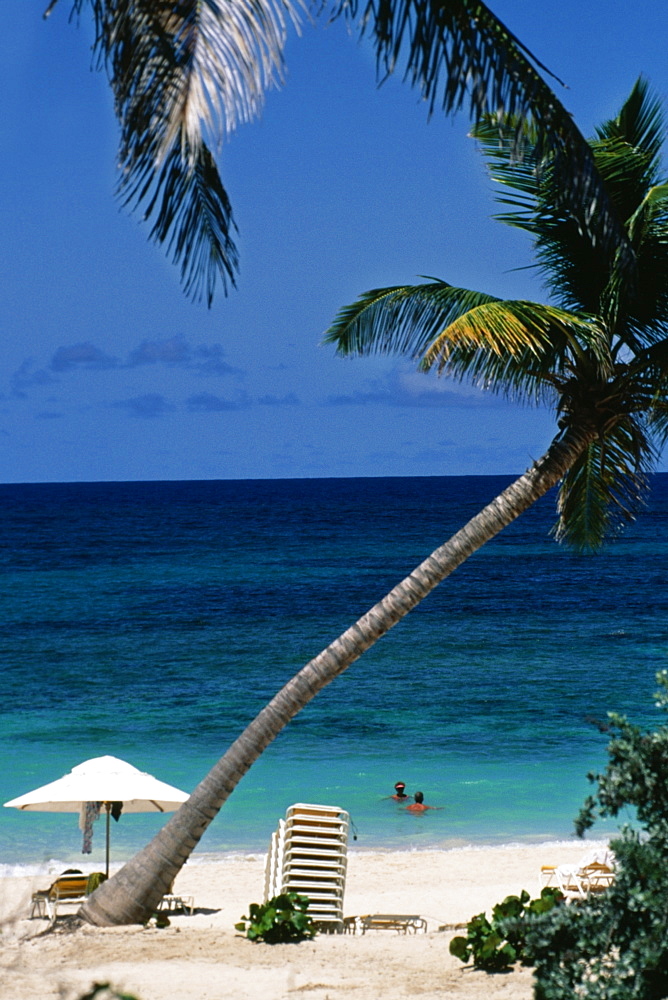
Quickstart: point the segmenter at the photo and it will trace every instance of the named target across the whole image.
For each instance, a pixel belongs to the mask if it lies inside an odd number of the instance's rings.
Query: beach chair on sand
[[[32,896],[30,918],[35,916],[48,918],[53,925],[57,917],[59,908],[64,904],[74,904],[78,907],[84,902],[87,897],[106,877],[103,873],[93,873],[89,875],[77,873],[66,873],[57,877],[48,889],[35,892]]]
[[[187,914],[192,916],[194,912],[194,895],[175,894],[173,882],[167,893],[162,898],[157,905],[156,910],[161,911]]]
[[[557,869],[557,884],[565,896],[567,901],[575,899],[585,899],[590,895],[602,892],[613,882],[615,875],[613,868],[601,863],[593,862],[582,866],[576,870],[564,871]]]
[[[335,806],[299,803],[288,808],[285,819],[280,820],[277,831],[272,835],[265,870],[265,901],[282,893],[295,892],[310,899],[307,911],[320,930],[343,931],[343,898],[345,886],[349,821],[348,813]]]
[[[613,865],[614,859],[610,852],[605,852],[604,859],[599,861],[598,857],[586,856],[576,865],[542,866],[540,880],[541,887],[549,885],[559,888],[567,902],[574,900],[582,900],[593,894],[600,893],[610,886],[614,880],[615,874]]]
[[[608,865],[596,862],[590,864],[583,867],[582,874],[583,881],[586,888],[587,894],[599,893],[611,885],[615,877],[614,869]]]
[[[364,935],[367,931],[378,930],[389,930],[405,935],[409,934],[426,933],[427,927],[427,921],[418,914],[374,914],[347,918],[344,922],[346,932]]]
[[[181,895],[169,893],[162,897],[156,908],[158,911],[162,910],[168,912],[188,914],[192,916],[194,912],[194,895]]]

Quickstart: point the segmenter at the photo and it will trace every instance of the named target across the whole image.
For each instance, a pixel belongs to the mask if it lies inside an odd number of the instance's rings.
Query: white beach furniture
[[[350,821],[348,813],[337,806],[298,803],[289,807],[272,836],[265,869],[265,901],[281,893],[294,892],[309,898],[308,914],[321,929],[339,932],[343,931],[343,906],[347,861],[347,846]]]
[[[52,924],[56,921],[59,906],[65,902],[79,906],[84,902],[88,894],[88,875],[78,874],[65,874],[56,878],[48,890],[35,891],[32,895],[30,917],[47,917]]]
[[[567,902],[579,899],[586,899],[589,895],[599,893],[611,885],[615,877],[615,858],[611,851],[606,849],[593,851],[583,857],[577,865],[542,865],[540,876],[540,887],[553,886],[559,888]]]

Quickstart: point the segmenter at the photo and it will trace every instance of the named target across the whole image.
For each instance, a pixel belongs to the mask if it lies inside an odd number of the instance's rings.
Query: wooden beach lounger
[[[427,921],[418,914],[373,914],[354,917],[345,918],[345,930],[351,933],[359,933],[363,935],[368,931],[375,930],[388,930],[403,934],[427,933]]]

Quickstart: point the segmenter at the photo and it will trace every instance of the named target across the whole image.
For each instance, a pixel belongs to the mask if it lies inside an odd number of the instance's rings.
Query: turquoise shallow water
[[[284,682],[509,482],[501,477],[0,486],[3,669],[0,675],[0,800],[6,800],[58,777],[85,758],[111,753],[188,791]],[[278,817],[295,801],[331,802],[351,811],[360,848],[415,848],[564,839],[588,787],[586,773],[604,766],[606,739],[591,722],[616,709],[645,724],[657,719],[651,696],[668,647],[668,476],[657,476],[649,510],[618,541],[596,557],[575,556],[549,540],[553,501],[548,498],[477,554],[298,716],[247,774],[203,839],[198,854],[264,850]],[[0,811],[0,871],[45,860],[82,861],[76,816]],[[143,845],[163,820],[131,814],[112,826],[112,861],[121,861]],[[384,799],[399,778],[443,810],[414,818]],[[102,828],[94,847],[103,856]]]

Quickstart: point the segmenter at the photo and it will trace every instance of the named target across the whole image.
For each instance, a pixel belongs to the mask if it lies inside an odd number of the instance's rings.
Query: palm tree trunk
[[[149,918],[209,825],[245,773],[282,729],[318,692],[336,678],[470,556],[552,488],[595,437],[593,429],[585,428],[554,440],[547,453],[427,559],[367,613],[294,676],[250,724],[150,843],[87,900],[80,912],[85,919],[97,925],[141,923]]]

